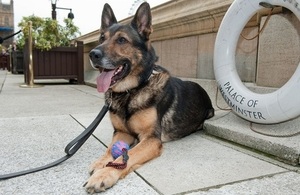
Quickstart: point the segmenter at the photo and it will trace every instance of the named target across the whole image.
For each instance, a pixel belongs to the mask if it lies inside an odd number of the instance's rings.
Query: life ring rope
[[[271,17],[272,13],[274,8],[271,8],[269,11],[268,15],[262,27],[256,35],[251,38],[249,38],[245,37],[242,33],[240,34],[244,39],[249,41],[254,39],[258,37],[264,30]]]

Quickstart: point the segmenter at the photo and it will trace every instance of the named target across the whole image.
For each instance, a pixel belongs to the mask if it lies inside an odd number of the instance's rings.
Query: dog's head
[[[147,80],[152,70],[152,68],[157,58],[149,40],[149,37],[152,31],[152,26],[151,22],[152,18],[149,4],[145,2],[146,3],[141,4],[132,20],[129,24],[123,25],[118,23],[111,7],[107,4],[104,5],[102,16],[99,42],[101,44],[89,52],[90,60],[93,67],[99,69],[101,73],[97,80],[97,87],[99,92],[105,92],[110,88],[115,92],[123,92],[137,87]]]

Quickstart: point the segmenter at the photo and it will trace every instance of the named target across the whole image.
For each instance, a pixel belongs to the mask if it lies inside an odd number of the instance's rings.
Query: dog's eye
[[[117,40],[117,41],[119,44],[123,44],[128,42],[126,38],[122,37],[119,37]]]
[[[101,34],[99,40],[100,44],[101,43],[105,41],[105,35],[103,34]]]

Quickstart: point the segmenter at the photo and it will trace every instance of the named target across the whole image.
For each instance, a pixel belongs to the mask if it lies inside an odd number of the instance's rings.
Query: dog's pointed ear
[[[105,3],[104,7],[103,7],[101,23],[101,29],[104,30],[111,26],[112,25],[116,23],[117,23],[117,21],[112,9],[109,4]]]
[[[152,17],[150,7],[148,3],[147,2],[143,2],[139,7],[131,23],[131,24],[138,32],[146,41],[149,40],[149,37],[152,32]]]

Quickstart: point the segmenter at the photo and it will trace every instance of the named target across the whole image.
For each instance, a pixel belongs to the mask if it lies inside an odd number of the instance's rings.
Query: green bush
[[[80,32],[78,27],[74,25],[71,19],[64,19],[65,26],[60,25],[57,21],[49,18],[43,18],[36,16],[32,15],[27,17],[23,17],[21,21],[18,25],[23,31],[18,35],[17,45],[20,49],[24,48],[25,43],[25,39],[27,39],[29,35],[29,21],[33,22],[32,23],[32,37],[33,47],[37,49],[45,50],[49,50],[52,48],[62,46],[71,46],[71,40],[76,38],[76,37],[80,36]]]

